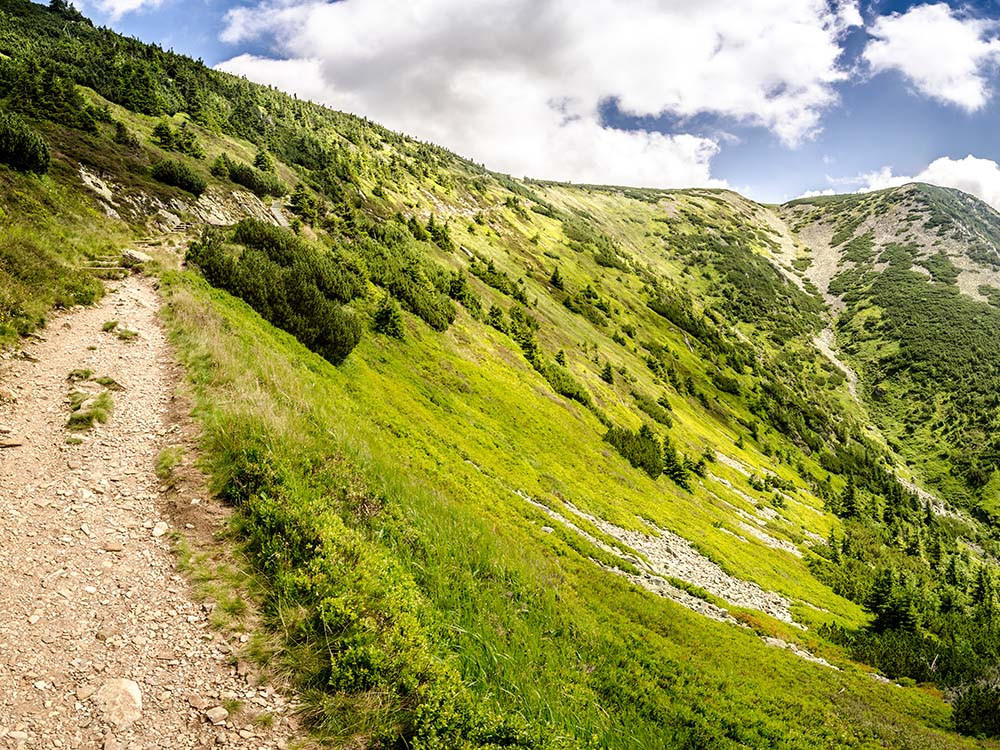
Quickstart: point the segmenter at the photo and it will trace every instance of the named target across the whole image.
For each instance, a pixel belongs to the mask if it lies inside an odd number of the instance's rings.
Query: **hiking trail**
[[[174,531],[154,468],[157,456],[177,427],[168,418],[174,383],[169,350],[157,314],[160,303],[152,278],[130,275],[111,284],[101,303],[53,316],[45,329],[0,364],[0,446],[0,482],[0,658],[0,747],[49,747],[151,750],[155,748],[285,748],[295,728],[290,704],[271,687],[263,684],[238,656],[243,635],[232,644],[210,625],[211,604],[197,603],[170,547]],[[73,390],[88,409],[105,391],[114,404],[107,422],[77,433],[67,428]],[[102,330],[109,321],[119,322],[112,330]]]

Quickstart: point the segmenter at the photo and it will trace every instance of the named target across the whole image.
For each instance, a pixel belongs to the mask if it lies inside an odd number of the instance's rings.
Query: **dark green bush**
[[[1000,736],[1000,687],[994,684],[978,683],[964,688],[957,693],[953,705],[953,722],[958,732],[971,735]]]
[[[255,194],[261,197],[272,196],[283,196],[286,192],[286,188],[274,173],[261,171],[248,164],[229,158],[225,158],[229,178],[234,182],[245,187]]]
[[[326,251],[309,244],[289,230],[256,219],[245,219],[235,226],[233,240],[247,247],[262,251],[275,263],[287,267],[302,265],[307,267],[318,289],[327,297],[342,302],[347,302],[364,295],[367,283],[367,276],[364,268],[348,253],[335,248]]]
[[[663,471],[663,459],[661,442],[647,425],[643,425],[638,432],[634,432],[626,428],[610,427],[603,439],[609,443],[634,467],[639,468],[646,472],[651,478],[656,479]]]
[[[544,369],[543,375],[556,393],[576,401],[588,407],[592,406],[592,398],[583,385],[576,380],[564,366],[550,363]]]
[[[405,332],[401,310],[395,300],[391,296],[386,295],[375,312],[373,319],[373,330],[398,339],[404,338]]]
[[[439,274],[440,268],[426,257],[413,240],[405,226],[395,221],[371,227],[369,237],[363,238],[357,245],[366,263],[372,281],[387,290],[410,311],[422,319],[435,330],[442,331],[448,328],[456,316],[456,310],[448,295],[448,276]],[[435,285],[434,280],[441,277],[444,292]]]
[[[185,190],[197,196],[201,195],[207,187],[207,183],[204,177],[183,162],[171,160],[159,160],[152,165],[150,169],[151,176],[159,181]]]
[[[12,113],[0,112],[0,161],[19,171],[43,174],[47,171],[50,163],[50,154],[46,142],[19,117]]]
[[[480,301],[471,288],[464,273],[460,271],[456,271],[452,273],[449,283],[448,293],[451,298],[461,303],[469,312],[474,318],[479,319],[482,315],[482,306]]]
[[[287,264],[272,259],[266,251],[248,245],[240,255],[226,246],[219,232],[210,232],[189,246],[188,260],[196,264],[210,283],[244,300],[269,322],[293,335],[304,345],[335,364],[343,361],[358,343],[361,336],[361,325],[356,314],[341,306],[339,298],[330,296],[323,290],[337,287],[325,273],[330,271],[332,266],[321,258],[309,258],[308,253],[318,254],[317,250],[304,246],[296,248],[296,255],[287,257]],[[238,228],[236,237],[243,236]],[[338,293],[343,293],[343,287],[338,287]]]
[[[667,427],[671,427],[673,422],[669,412],[669,403],[664,396],[658,401],[638,392],[633,392],[632,395],[639,409],[645,413],[657,422]]]
[[[485,283],[498,291],[511,297],[525,306],[528,302],[523,282],[513,282],[506,273],[497,269],[492,259],[484,263],[478,260],[474,260],[470,267],[471,272]]]

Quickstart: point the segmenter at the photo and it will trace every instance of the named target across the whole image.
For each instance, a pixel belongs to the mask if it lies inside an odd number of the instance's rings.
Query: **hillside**
[[[94,303],[119,273],[101,261],[141,242],[165,309],[163,320],[201,432],[198,460],[216,496],[234,508],[226,552],[250,574],[261,625],[244,654],[295,686],[312,739],[333,747],[974,747],[997,733],[994,676],[1000,655],[995,592],[997,479],[992,441],[999,291],[996,212],[963,193],[925,186],[764,206],[725,190],[660,191],[516,180],[356,117],[321,108],[91,25],[68,6],[0,0],[0,336],[13,352],[57,308]],[[99,426],[70,449],[84,451],[102,440]]]

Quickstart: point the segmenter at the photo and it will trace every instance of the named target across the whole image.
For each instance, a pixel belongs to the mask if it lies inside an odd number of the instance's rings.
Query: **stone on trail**
[[[148,263],[153,260],[152,256],[132,248],[127,248],[122,251],[122,265],[130,268]]]
[[[206,716],[213,725],[220,725],[225,723],[229,715],[228,710],[220,705],[206,711]]]
[[[125,728],[141,718],[142,712],[142,696],[138,685],[133,680],[117,678],[106,681],[97,692],[94,699],[99,708],[102,712],[105,720],[119,728]]]

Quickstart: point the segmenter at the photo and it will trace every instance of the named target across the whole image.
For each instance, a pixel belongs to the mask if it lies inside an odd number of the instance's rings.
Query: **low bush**
[[[207,187],[207,183],[204,177],[183,162],[163,159],[156,162],[150,167],[150,173],[153,178],[163,183],[183,189],[197,196],[201,195]]]
[[[1000,736],[1000,686],[994,684],[978,683],[964,688],[957,693],[953,705],[953,720],[956,730],[964,734],[992,736]]]
[[[387,222],[384,226],[373,229],[373,235],[363,239],[357,244],[368,269],[372,281],[385,289],[402,303],[404,307],[422,319],[435,330],[442,331],[447,329],[455,319],[457,309],[449,298],[450,276],[443,275],[443,291],[435,286],[434,279],[439,276],[440,268],[431,261],[425,258],[403,226],[394,222]]]
[[[50,155],[47,143],[16,114],[0,112],[0,161],[19,171],[41,174],[47,172],[50,162]]]
[[[248,164],[235,160],[227,158],[225,166],[228,173],[228,177],[234,182],[241,185],[260,197],[272,196],[279,197],[287,192],[285,187],[274,173],[261,171]]]
[[[220,232],[207,232],[200,241],[190,244],[187,259],[198,266],[211,284],[241,298],[269,322],[293,335],[304,345],[335,364],[343,361],[361,339],[361,324],[356,314],[340,305],[341,297],[348,296],[333,270],[335,266],[319,257],[316,250],[288,243],[280,232],[276,236],[282,239],[278,246],[264,244],[266,251],[248,245],[241,253],[226,247]],[[288,263],[275,262],[272,257],[284,257],[279,250],[295,247],[294,253],[287,257]],[[234,234],[238,238],[256,230],[241,225]],[[260,227],[256,227],[257,238],[264,234]]]
[[[567,368],[558,364],[551,363],[545,366],[543,374],[555,392],[589,407],[592,405],[592,399],[586,388],[573,377]]]

